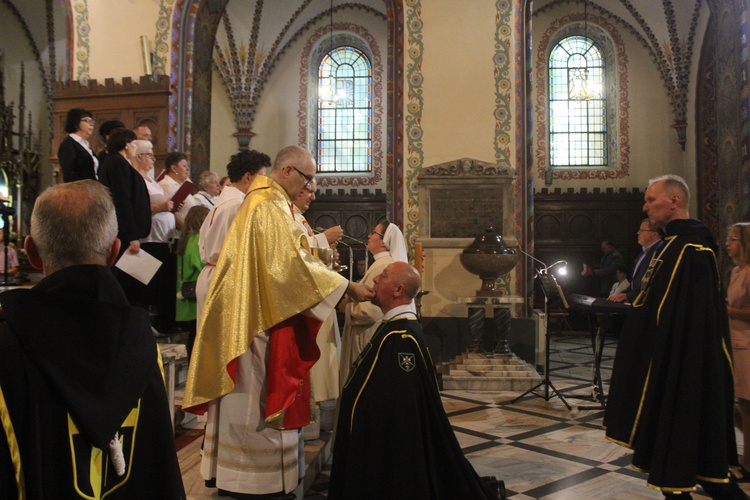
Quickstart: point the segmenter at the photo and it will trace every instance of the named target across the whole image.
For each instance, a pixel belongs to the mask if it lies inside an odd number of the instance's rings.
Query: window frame
[[[579,34],[571,34],[560,39],[552,46],[548,60],[547,82],[549,90],[548,97],[548,155],[550,168],[609,168],[609,142],[607,70],[607,62],[604,52],[598,43],[590,37]],[[570,83],[573,71],[587,70],[589,74],[589,82],[600,80],[602,91],[599,96],[588,100],[577,100],[569,97]],[[566,161],[555,164],[553,154],[556,144],[567,144],[564,155]],[[564,91],[555,93],[553,83],[561,74],[564,79]],[[564,64],[556,65],[553,56],[559,50],[564,54],[562,58],[555,59],[559,62],[567,55]],[[571,138],[582,137],[578,142],[582,147],[574,148]],[[568,141],[552,140],[555,135],[568,136]],[[555,121],[562,121],[557,130],[552,130]],[[565,111],[555,116],[554,111],[557,107]],[[585,59],[585,67],[572,61],[580,61]],[[596,51],[595,58],[588,57],[592,50]],[[576,162],[576,158],[586,157],[584,162]],[[564,98],[555,99],[555,95],[564,95]],[[595,154],[603,150],[602,155]]]
[[[374,110],[373,71],[372,57],[357,44],[341,43],[330,45],[322,54],[316,66],[315,91],[315,149],[319,175],[371,175],[374,169],[373,160],[373,114]],[[353,80],[350,91],[345,94],[354,98],[343,107],[339,102],[332,106],[321,102],[320,87],[331,74],[330,61],[340,60],[334,72],[346,71],[347,62],[365,61],[364,70],[360,73],[354,69],[349,77]],[[364,151],[364,155],[353,153],[344,158],[345,162],[339,163],[339,156],[335,153],[341,149],[336,144],[341,143],[359,143],[359,149]],[[333,115],[334,137],[330,139],[321,136],[323,126],[321,122],[324,114]],[[333,169],[322,170],[332,163],[324,156],[323,142],[335,144],[329,149],[334,151]],[[365,156],[364,168],[357,168],[357,156]],[[340,90],[339,80],[346,81],[346,77],[335,76],[335,88]],[[367,88],[363,94],[357,84],[364,84]],[[354,61],[346,61],[352,53],[356,54]],[[365,114],[364,118],[357,118],[358,111]],[[350,144],[349,149],[358,146]],[[365,137],[356,137],[362,133]],[[321,44],[325,47],[325,41]]]

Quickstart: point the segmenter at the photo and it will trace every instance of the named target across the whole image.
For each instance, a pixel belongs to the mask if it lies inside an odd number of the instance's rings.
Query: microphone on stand
[[[530,254],[525,251],[519,246],[518,249],[522,254],[541,264],[543,268],[535,270],[540,274],[545,274],[549,271],[555,266],[559,264],[563,264],[563,266],[557,270],[559,274],[563,275],[567,274],[567,261],[563,260],[557,261],[550,265],[549,265]]]

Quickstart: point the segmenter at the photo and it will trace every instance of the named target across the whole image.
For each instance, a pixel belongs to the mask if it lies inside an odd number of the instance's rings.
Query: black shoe
[[[739,471],[739,476],[735,476],[738,483],[746,483],[750,482],[750,472],[748,472],[741,464],[738,473]]]

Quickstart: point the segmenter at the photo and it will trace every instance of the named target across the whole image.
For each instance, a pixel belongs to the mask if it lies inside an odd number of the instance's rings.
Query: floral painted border
[[[514,221],[517,240],[519,245],[529,251],[529,236],[525,230],[533,221],[532,211],[528,207],[533,205],[533,162],[525,162],[526,142],[525,115],[531,117],[531,113],[526,110],[527,103],[524,83],[527,79],[526,68],[527,54],[531,53],[531,32],[526,23],[525,15],[527,7],[525,0],[513,0],[513,29],[516,41],[514,45],[513,59],[515,63],[513,68],[517,84],[514,90],[515,104],[515,168],[516,181],[513,185],[515,202],[514,207]],[[521,263],[516,268],[516,276],[514,290],[516,296],[527,297],[527,291],[533,288],[533,273],[524,272]],[[525,311],[530,304],[522,305],[516,306],[516,316],[523,316],[527,315]],[[527,262],[527,259],[519,259],[520,262]],[[526,276],[525,282],[522,276]]]
[[[373,124],[372,157],[372,175],[356,175],[338,176],[321,174],[317,176],[319,186],[323,187],[342,186],[368,186],[380,184],[383,174],[382,119],[384,115],[383,100],[383,70],[381,53],[376,40],[363,26],[347,23],[337,23],[333,25],[336,31],[353,33],[364,40],[372,53],[373,94],[372,99],[373,104],[372,115]],[[299,126],[298,136],[299,144],[308,144],[308,137],[310,128],[308,110],[310,91],[310,56],[313,49],[321,39],[328,36],[330,32],[330,27],[326,26],[315,31],[310,37],[302,50],[300,66],[300,87],[298,120]]]
[[[616,100],[618,126],[617,135],[618,140],[617,148],[619,155],[616,168],[588,168],[584,169],[568,168],[553,168],[553,178],[566,180],[623,178],[629,176],[629,133],[628,122],[629,110],[627,56],[624,43],[619,32],[609,20],[588,14],[589,30],[594,25],[605,31],[613,42],[617,55],[617,92],[612,94]],[[538,47],[535,60],[535,73],[538,84],[535,90],[536,114],[536,145],[535,152],[538,178],[544,178],[549,165],[548,130],[548,92],[549,82],[547,76],[548,53],[552,38],[570,24],[584,21],[583,14],[575,13],[555,20],[541,38]]]
[[[407,139],[405,172],[404,172],[406,200],[404,227],[404,234],[408,244],[411,248],[418,235],[418,220],[419,216],[417,175],[424,163],[422,118],[423,110],[423,80],[422,67],[424,46],[423,41],[423,22],[421,16],[422,5],[420,0],[405,0],[406,38],[406,82],[407,88],[404,121]]]
[[[170,16],[175,5],[175,0],[161,0],[156,26],[156,33],[154,41],[154,47],[153,72],[155,76],[167,74],[168,58],[170,54],[171,24]]]
[[[497,0],[496,5],[496,16],[494,68],[495,88],[495,156],[498,166],[505,168],[511,167],[511,140],[510,136],[511,126],[511,98],[512,88],[510,66],[510,55],[512,31],[511,26],[512,6],[509,0]]]
[[[75,32],[76,34],[76,40],[75,59],[78,63],[76,70],[76,79],[83,85],[87,85],[90,78],[90,42],[89,37],[91,28],[89,22],[89,16],[87,0],[76,0],[73,4]]]

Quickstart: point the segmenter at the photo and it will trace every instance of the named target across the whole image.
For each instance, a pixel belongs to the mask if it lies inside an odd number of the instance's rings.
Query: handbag
[[[182,282],[181,287],[181,294],[183,299],[191,301],[196,301],[196,281],[185,281],[187,282]]]
[[[196,281],[183,281],[183,270],[181,265],[180,268],[180,289],[177,294],[177,298],[186,300],[191,301],[196,301]]]

